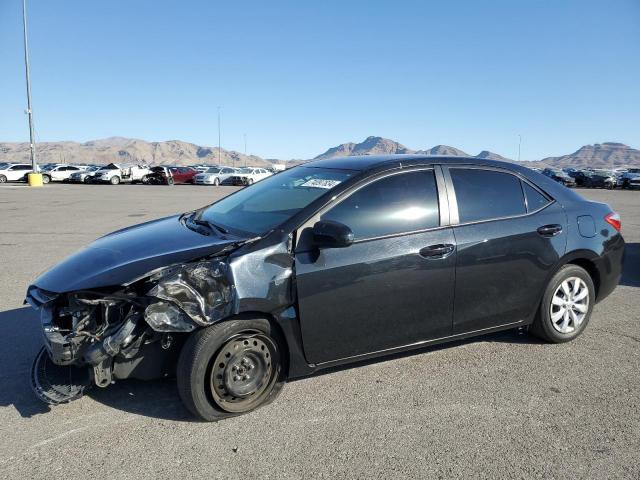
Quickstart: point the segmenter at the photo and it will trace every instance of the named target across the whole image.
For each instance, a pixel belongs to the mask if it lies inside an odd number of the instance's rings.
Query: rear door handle
[[[419,252],[420,255],[425,258],[444,258],[453,252],[456,247],[452,244],[435,244],[437,245],[432,245],[422,248]]]
[[[561,233],[562,231],[562,226],[558,224],[552,224],[548,225],[545,225],[538,228],[537,231],[541,236],[548,237],[552,237],[557,235]]]

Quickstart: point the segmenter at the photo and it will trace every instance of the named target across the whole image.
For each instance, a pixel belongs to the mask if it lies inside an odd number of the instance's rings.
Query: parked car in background
[[[640,188],[640,168],[628,168],[626,172],[621,176],[621,187],[627,189],[636,188]]]
[[[128,164],[120,164],[110,163],[96,171],[92,178],[92,183],[108,183],[115,185],[122,183],[143,183],[145,182],[150,171],[148,167],[144,165]]]
[[[99,166],[88,166],[86,169],[71,173],[69,177],[68,181],[72,183],[90,183],[94,175],[100,168]]]
[[[170,185],[177,184],[192,183],[194,178],[198,171],[191,167],[165,166],[157,166],[151,168],[148,176],[145,182],[146,183],[154,185]]]
[[[230,177],[229,182],[233,185],[251,185],[272,175],[273,173],[264,168],[254,167],[245,167],[240,169]]]
[[[85,170],[79,166],[63,164],[58,165],[53,165],[45,168],[41,170],[42,178],[43,183],[46,184],[53,181],[57,182],[67,181],[72,174],[78,172]]]
[[[304,377],[328,369],[478,335],[521,327],[551,343],[571,342],[586,330],[595,304],[610,295],[621,278],[624,249],[620,217],[604,203],[591,202],[542,175],[516,164],[471,158],[386,155],[339,158],[316,161],[290,169],[196,210],[129,227],[102,237],[41,275],[27,289],[26,300],[38,313],[45,342],[32,367],[31,383],[40,400],[54,404],[77,399],[92,383],[103,388],[122,378],[161,378],[176,373],[179,396],[190,411],[203,420],[214,421],[246,413],[274,400],[288,379]],[[364,388],[355,374],[351,380],[353,391]]]
[[[26,180],[27,174],[33,171],[31,164],[15,163],[4,163],[0,165],[0,183],[5,183],[11,181],[21,181]]]
[[[564,185],[568,187],[572,187],[576,185],[576,181],[569,175],[561,169],[551,168],[545,168],[542,172],[542,174],[550,178],[555,181]]]
[[[230,179],[230,177],[237,173],[239,169],[232,167],[220,166],[222,167],[210,167],[204,171],[195,175],[193,183],[199,185],[213,185],[217,186]]]
[[[618,179],[614,172],[610,170],[597,169],[592,171],[584,180],[583,185],[589,188],[603,188],[612,189],[616,188],[618,183]]]

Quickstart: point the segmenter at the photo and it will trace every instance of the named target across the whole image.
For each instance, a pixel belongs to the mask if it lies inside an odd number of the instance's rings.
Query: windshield
[[[602,176],[611,176],[612,174],[612,172],[605,170],[594,170],[594,174]]]
[[[636,168],[630,168],[632,169],[628,169],[628,173],[640,173],[640,169]]]
[[[2,170],[6,169],[9,164],[5,162],[4,163],[0,163],[0,170]]]
[[[237,169],[237,173],[247,174],[252,173],[253,169],[251,168],[244,167],[242,168]]]
[[[57,165],[47,165],[43,167],[42,171],[50,171],[57,167]]]
[[[358,172],[347,170],[327,169],[299,166],[267,178],[230,196],[223,199],[203,210],[200,218],[228,229],[234,229],[254,235],[261,235],[287,220],[312,202]]]
[[[210,167],[212,168],[208,168],[205,173],[219,173],[220,171],[220,169],[216,167]]]

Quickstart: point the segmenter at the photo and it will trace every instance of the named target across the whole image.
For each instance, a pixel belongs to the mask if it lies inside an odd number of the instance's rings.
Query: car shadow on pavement
[[[50,407],[37,399],[30,386],[31,366],[34,358],[42,345],[42,336],[38,318],[36,312],[29,307],[16,309],[0,312],[0,324],[3,334],[0,338],[0,390],[0,407],[7,407],[12,405],[21,416],[26,418],[49,411]]]
[[[28,306],[16,309],[0,312],[0,324],[3,334],[0,339],[0,408],[13,406],[21,417],[26,418],[49,412],[53,409],[38,399],[32,391],[30,382],[32,361],[42,346],[42,335],[39,319],[36,312]],[[155,418],[175,420],[192,420],[191,414],[183,407],[178,394],[174,379],[147,382],[132,380],[120,381],[106,389],[95,387],[87,392],[87,396],[104,405],[127,412]]]
[[[640,243],[627,243],[625,247],[625,257],[622,276],[620,281],[620,285],[635,287],[640,287]]]

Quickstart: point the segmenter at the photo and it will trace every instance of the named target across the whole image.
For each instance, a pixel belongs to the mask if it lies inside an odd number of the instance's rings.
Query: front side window
[[[459,222],[463,223],[494,219],[525,214],[526,210],[523,193],[519,178],[511,174],[497,171],[478,169],[452,168],[450,173],[454,188],[458,207]]]
[[[427,229],[439,226],[439,212],[437,186],[433,170],[422,170],[391,175],[375,181],[358,190],[336,206],[321,216],[321,220],[331,220],[345,224],[353,231],[355,240],[359,240]]]

